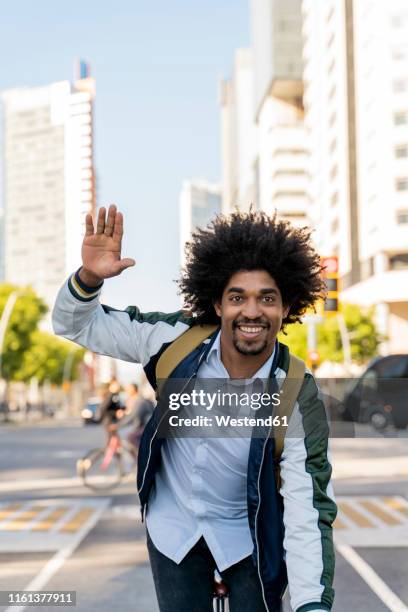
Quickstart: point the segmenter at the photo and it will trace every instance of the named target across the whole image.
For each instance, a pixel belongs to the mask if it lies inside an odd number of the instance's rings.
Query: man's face
[[[221,329],[226,341],[233,345],[238,352],[243,355],[255,355],[271,353],[283,320],[289,312],[289,307],[283,305],[280,291],[273,278],[265,270],[257,270],[253,271],[241,271],[233,275],[224,290],[221,301],[214,304],[217,315],[221,317]]]

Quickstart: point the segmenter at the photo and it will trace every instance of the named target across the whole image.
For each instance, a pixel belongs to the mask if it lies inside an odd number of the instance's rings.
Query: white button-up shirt
[[[247,506],[247,466],[251,437],[205,438],[191,438],[181,437],[165,439],[162,448],[162,462],[155,478],[155,484],[149,497],[146,522],[150,537],[158,550],[178,564],[203,535],[220,572],[253,553],[253,544],[248,523]],[[229,379],[229,374],[221,361],[220,338],[219,332],[204,362],[200,365],[197,375],[197,379]],[[268,379],[273,361],[273,354],[252,378]]]

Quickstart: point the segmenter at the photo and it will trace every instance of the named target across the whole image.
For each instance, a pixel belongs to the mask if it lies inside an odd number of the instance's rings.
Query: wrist
[[[102,284],[104,279],[101,278],[97,276],[93,273],[83,267],[81,267],[78,272],[78,275],[80,279],[86,286],[91,287],[97,288],[98,287]]]

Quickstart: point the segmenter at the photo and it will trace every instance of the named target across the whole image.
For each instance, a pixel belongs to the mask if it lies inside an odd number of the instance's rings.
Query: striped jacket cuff
[[[89,287],[81,280],[79,276],[79,272],[81,269],[80,267],[68,280],[68,287],[72,295],[78,300],[84,302],[89,302],[97,297],[104,282],[95,287]]]

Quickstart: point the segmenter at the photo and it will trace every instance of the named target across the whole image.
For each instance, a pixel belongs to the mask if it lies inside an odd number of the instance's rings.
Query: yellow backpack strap
[[[179,363],[190,353],[196,348],[217,329],[217,325],[195,325],[181,335],[166,348],[160,357],[156,365],[156,377],[157,381],[167,379]]]
[[[304,380],[305,370],[305,363],[300,359],[290,354],[289,357],[289,367],[287,375],[282,385],[280,392],[280,403],[274,416],[279,416],[279,425],[273,428],[275,440],[275,459],[278,464],[280,460],[283,449],[284,440],[287,429],[282,423],[282,417],[286,415],[288,425],[298,396]]]

